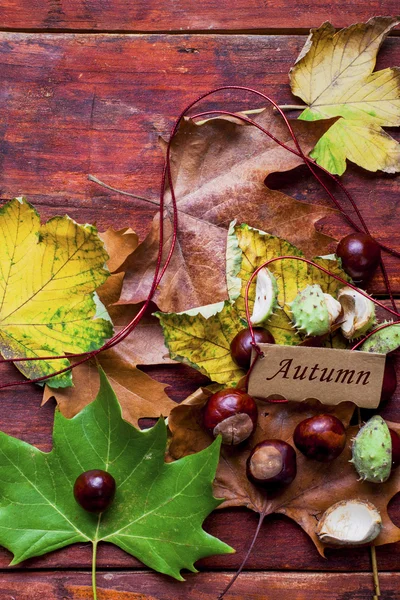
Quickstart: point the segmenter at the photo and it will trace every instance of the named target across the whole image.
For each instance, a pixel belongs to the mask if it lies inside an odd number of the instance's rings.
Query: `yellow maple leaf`
[[[0,247],[0,351],[5,358],[51,356],[89,351],[99,347],[112,335],[113,329],[107,311],[93,291],[107,279],[109,272],[104,266],[108,256],[95,228],[89,225],[79,225],[67,216],[52,218],[42,226],[37,211],[23,198],[17,198],[0,208],[0,236],[2,240]],[[69,366],[67,359],[15,362],[21,372],[29,378],[35,378],[47,375]],[[64,387],[72,384],[71,373],[67,372],[49,380],[48,384],[54,387]]]
[[[373,72],[377,53],[388,32],[400,22],[399,18],[385,17],[374,17],[366,23],[359,23],[335,33],[334,27],[327,22],[317,29],[313,29],[290,74],[291,87],[293,94],[301,98],[309,106],[300,115],[300,120],[313,121],[337,116],[342,117],[320,139],[311,154],[319,164],[331,172],[340,175],[346,170],[346,158],[369,171],[380,170],[391,173],[400,171],[400,145],[383,130],[383,126],[400,126],[400,70],[395,67]]]

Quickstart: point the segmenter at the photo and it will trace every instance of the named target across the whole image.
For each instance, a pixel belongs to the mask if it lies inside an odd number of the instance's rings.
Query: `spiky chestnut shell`
[[[351,461],[359,474],[360,478],[370,482],[379,483],[386,481],[390,476],[392,465],[392,443],[390,431],[385,421],[379,415],[375,415],[361,428],[353,442],[352,451],[352,457]]]
[[[400,323],[394,323],[389,326],[374,333],[367,339],[361,347],[360,350],[367,352],[374,352],[383,354],[387,354],[395,350],[400,347]],[[379,325],[387,324],[390,322],[384,322]]]
[[[382,520],[379,512],[375,506],[368,501],[356,499],[339,501],[326,510],[320,519],[317,526],[316,532],[319,538],[323,543],[344,546],[362,545],[370,542],[378,536],[382,528]]]
[[[236,445],[247,439],[253,432],[257,424],[258,416],[257,406],[253,398],[243,391],[233,388],[228,388],[211,395],[203,409],[203,423],[206,429],[216,438],[219,434],[222,436],[222,443],[228,445]]]
[[[301,332],[308,336],[321,336],[329,332],[331,325],[340,313],[341,308],[338,302],[332,296],[324,294],[319,284],[308,285],[303,291],[299,292],[293,302],[289,304],[292,314],[292,319],[294,326]]]
[[[278,287],[275,276],[266,268],[262,268],[257,274],[255,300],[252,315],[250,319],[252,325],[257,325],[265,322],[269,319],[276,309],[278,305]]]

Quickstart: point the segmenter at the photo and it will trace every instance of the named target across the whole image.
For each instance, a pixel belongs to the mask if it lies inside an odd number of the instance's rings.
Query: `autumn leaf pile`
[[[48,455],[1,433],[0,442],[8,481],[18,481],[23,471],[27,488],[22,511],[9,488],[1,491],[0,542],[15,554],[14,563],[72,543],[109,541],[132,553],[150,567],[179,579],[182,567],[194,570],[194,562],[202,556],[232,551],[228,546],[205,533],[200,524],[212,509],[243,505],[263,517],[274,512],[284,514],[296,521],[310,536],[321,553],[325,551],[315,532],[316,518],[336,501],[357,497],[371,500],[382,514],[383,528],[374,545],[400,540],[400,531],[388,517],[387,504],[400,488],[400,472],[380,486],[359,482],[350,462],[350,441],[356,430],[349,426],[354,406],[348,402],[331,409],[316,403],[269,405],[259,402],[259,425],[249,441],[237,447],[220,447],[202,427],[201,410],[212,390],[240,385],[245,373],[232,360],[229,343],[247,325],[244,298],[246,285],[254,271],[268,259],[287,255],[309,258],[329,271],[350,282],[332,251],[336,241],[316,230],[317,223],[333,211],[319,204],[302,203],[265,185],[267,175],[288,172],[303,163],[301,157],[282,148],[255,128],[234,119],[221,117],[199,123],[185,117],[171,145],[171,169],[178,210],[178,241],[170,264],[156,291],[152,315],[149,310],[131,335],[96,358],[48,380],[43,393],[43,404],[54,396],[58,406],[54,428],[54,450]],[[155,215],[149,234],[141,243],[132,229],[98,233],[94,226],[78,224],[68,217],[55,217],[42,225],[35,209],[22,197],[7,203],[0,211],[0,231],[3,241],[0,251],[0,351],[4,358],[62,356],[66,358],[14,363],[27,378],[40,378],[78,361],[70,355],[98,349],[132,320],[146,300],[154,273],[159,241],[159,214]],[[399,145],[381,127],[400,124],[399,71],[394,68],[373,72],[376,54],[384,38],[399,20],[380,17],[336,33],[329,23],[312,32],[290,75],[292,91],[308,105],[297,120],[290,121],[303,151],[332,173],[344,173],[347,159],[369,170],[400,171]],[[289,487],[268,496],[246,479],[245,464],[251,448],[263,438],[278,438],[291,443],[294,429],[302,419],[324,412],[332,412],[347,426],[348,445],[341,457],[327,466],[298,455],[300,476]],[[327,274],[298,260],[281,260],[269,265],[278,285],[278,308],[267,323],[277,344],[298,345],[303,337],[292,326],[289,304],[306,285],[319,284],[324,292],[335,296],[341,284]],[[115,470],[125,483],[116,499],[124,509],[115,509],[96,523],[78,509],[67,491],[80,471],[94,467]],[[179,406],[169,397],[165,386],[142,371],[137,366],[166,364],[184,362],[209,378],[211,387],[198,390]],[[253,119],[292,149],[296,148],[281,118],[269,107],[258,111]],[[142,433],[136,429],[141,418],[169,417],[168,465],[164,460],[168,433],[162,418],[154,428]],[[168,189],[164,221],[166,257],[174,227]],[[178,514],[191,524],[190,552],[176,533]],[[327,347],[346,348],[348,343],[337,330],[324,341]],[[7,526],[12,518],[30,535],[20,537]],[[51,473],[62,471],[62,491],[54,488]],[[197,499],[191,513],[180,484]],[[50,519],[52,526],[45,534],[37,524]],[[140,456],[132,468],[127,449]],[[250,289],[250,311],[254,303],[255,282]],[[72,457],[67,453],[65,439],[75,449]],[[168,506],[157,501],[163,495],[172,501]],[[37,484],[37,480],[47,470],[50,475]],[[400,433],[400,426],[391,422],[390,427]],[[157,482],[147,490],[146,479]],[[165,520],[171,518],[171,527],[165,530]]]

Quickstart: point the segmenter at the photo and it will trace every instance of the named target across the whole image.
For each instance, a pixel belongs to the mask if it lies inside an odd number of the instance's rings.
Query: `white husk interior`
[[[266,320],[271,315],[276,298],[275,299],[276,291],[272,278],[273,277],[266,268],[263,268],[257,273],[255,302],[254,304],[253,311],[250,321],[254,326]]]
[[[348,287],[340,289],[338,296],[338,299],[344,311],[343,321],[341,327],[343,334],[346,338],[351,339],[355,336],[357,332],[366,326],[373,316],[374,312],[374,306],[373,302],[356,291]]]
[[[329,322],[331,326],[336,320],[340,314],[342,308],[340,303],[334,298],[330,294],[324,293],[325,302],[328,310],[329,316]]]
[[[336,503],[325,512],[319,523],[317,533],[322,542],[343,545],[353,545],[367,543],[375,539],[381,530],[382,524],[380,515],[377,509],[371,503],[360,500],[351,500]]]

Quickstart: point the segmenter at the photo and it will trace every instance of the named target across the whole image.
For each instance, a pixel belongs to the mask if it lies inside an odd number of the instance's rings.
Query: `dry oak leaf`
[[[140,426],[138,421],[143,418],[150,418],[167,417],[177,404],[169,398],[165,391],[167,384],[160,383],[141,371],[113,354],[113,349],[99,355],[98,362],[103,369],[111,386],[119,400],[121,406],[123,418],[136,427]],[[68,418],[72,418],[93,400],[100,388],[100,381],[99,372],[96,363],[88,361],[74,368],[74,387],[56,389],[52,389],[46,386],[43,394],[42,405],[46,403],[49,399],[54,397],[62,414]]]
[[[171,147],[171,168],[179,215],[178,243],[169,267],[156,292],[155,301],[161,310],[180,312],[188,308],[226,299],[226,288],[224,278],[224,263],[226,232],[230,222],[239,216],[241,220],[258,226],[274,234],[287,236],[307,254],[324,253],[331,238],[316,232],[314,224],[332,211],[324,207],[300,202],[279,192],[268,189],[264,184],[265,177],[272,172],[286,172],[302,164],[302,160],[278,145],[255,128],[224,118],[211,119],[198,124],[187,117],[181,124]],[[120,269],[126,272],[120,303],[137,303],[146,298],[153,278],[159,238],[159,218],[157,214],[148,236]],[[333,122],[324,121],[311,123],[294,121],[292,125],[305,153],[309,152]],[[269,107],[253,117],[256,121],[289,146],[294,146],[284,122]],[[169,208],[164,215],[166,254],[172,233],[172,216]]]
[[[170,357],[164,342],[164,337],[157,318],[152,315],[159,308],[152,302],[132,332],[109,351],[114,359],[120,358],[124,363],[128,363],[133,366],[144,365],[171,364],[175,362]],[[124,273],[113,273],[97,291],[101,300],[106,307],[114,325],[114,330],[116,334],[129,324],[142,308],[142,303],[134,305],[122,305],[116,304],[120,296]]]
[[[290,74],[291,87],[293,94],[301,98],[309,106],[300,115],[300,120],[311,121],[338,116],[342,117],[321,137],[311,154],[317,162],[331,172],[340,175],[346,170],[346,158],[369,171],[381,170],[390,173],[398,172],[400,168],[400,145],[381,128],[400,125],[400,69],[395,67],[374,72],[377,52],[388,33],[400,22],[399,18],[385,17],[374,17],[366,23],[359,23],[335,33],[335,28],[327,22],[317,29],[313,29]]]
[[[273,493],[253,485],[246,477],[246,461],[252,448],[262,440],[279,438],[293,445],[293,432],[297,424],[304,419],[320,413],[330,413],[336,415],[347,427],[355,406],[349,402],[344,402],[336,407],[323,406],[318,402],[273,404],[257,401],[259,413],[258,425],[254,434],[245,443],[238,446],[221,446],[220,460],[214,484],[214,495],[226,498],[220,507],[244,506],[264,516],[274,513],[284,514],[298,523],[311,538],[322,556],[325,548],[316,535],[316,524],[323,512],[337,501],[355,498],[368,499],[377,507],[382,516],[383,528],[374,545],[400,541],[400,529],[393,524],[387,512],[387,506],[392,497],[400,490],[400,471],[395,471],[387,482],[380,485],[358,481],[358,475],[349,461],[351,457],[351,440],[356,434],[358,427],[350,427],[347,431],[347,445],[340,457],[330,463],[320,463],[306,458],[297,450],[297,476],[291,485]],[[203,389],[190,397],[190,405],[181,404],[171,412],[168,423],[172,435],[169,447],[169,454],[174,460],[209,446],[213,439],[204,429],[202,423],[202,407],[212,392]],[[389,427],[400,433],[400,424],[388,423]]]
[[[0,209],[0,235],[2,242],[0,246],[0,351],[5,358],[26,357],[31,358],[78,353],[98,349],[113,332],[112,324],[105,308],[94,291],[107,279],[109,274],[104,264],[108,257],[96,228],[90,225],[80,225],[67,216],[56,216],[41,226],[39,213],[23,198],[17,198],[6,204]],[[15,364],[26,377],[33,378],[49,375],[70,365],[69,360],[65,359],[20,362]],[[52,377],[48,384],[53,387],[66,387],[72,384],[71,371]]]
[[[103,232],[99,232],[99,236],[103,241],[109,256],[107,263],[108,268],[111,273],[117,271],[132,252],[137,248],[139,241],[137,234],[130,228],[125,228],[118,230],[114,230],[112,227]]]
[[[228,232],[227,253],[227,284],[230,301],[235,302],[240,316],[246,319],[245,302],[245,291],[248,281],[255,270],[267,261],[280,256],[292,256],[305,257],[301,251],[286,240],[251,227],[246,224],[238,224],[232,222]],[[268,267],[275,277],[278,285],[278,308],[265,324],[268,329],[273,335],[276,343],[283,345],[296,345],[300,343],[304,336],[300,335],[293,327],[291,311],[289,305],[301,290],[312,284],[319,284],[324,293],[328,293],[336,297],[338,291],[343,284],[316,268],[304,262],[297,260],[286,259],[271,263]],[[346,280],[351,281],[334,255],[312,258],[313,262]],[[345,348],[349,345],[338,330],[327,338],[325,343],[326,347]],[[255,293],[256,278],[249,290],[249,302],[250,314],[253,309]]]

